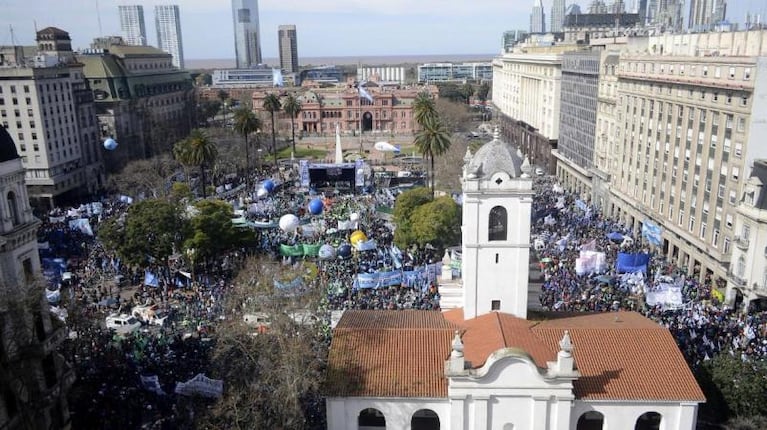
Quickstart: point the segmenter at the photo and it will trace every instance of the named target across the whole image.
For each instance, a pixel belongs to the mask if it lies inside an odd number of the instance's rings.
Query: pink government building
[[[252,104],[254,110],[262,119],[266,128],[270,128],[269,113],[263,109],[264,98],[270,93],[278,93],[281,98],[293,92],[301,103],[301,111],[294,121],[297,136],[321,136],[335,133],[337,124],[343,135],[357,134],[361,127],[364,133],[387,135],[405,135],[414,133],[417,129],[412,110],[413,102],[419,93],[426,91],[438,98],[438,92],[436,86],[410,86],[404,87],[367,82],[366,89],[373,99],[373,103],[361,97],[352,83],[326,88],[306,86],[294,89],[271,88],[253,91]],[[277,128],[279,134],[290,134],[291,121],[287,114],[279,112]]]

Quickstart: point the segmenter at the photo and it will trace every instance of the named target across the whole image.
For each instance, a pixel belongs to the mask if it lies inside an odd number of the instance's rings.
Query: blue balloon
[[[348,258],[350,257],[352,253],[352,249],[350,244],[346,243],[344,243],[338,248],[337,253],[338,257],[342,258],[343,259]]]
[[[322,213],[324,206],[322,200],[317,198],[310,201],[308,207],[309,210],[312,215],[318,215]]]
[[[274,182],[270,179],[268,179],[263,182],[263,188],[267,190],[267,191],[271,193],[274,190],[275,186]]]
[[[116,149],[118,145],[118,143],[112,138],[107,138],[104,142],[103,144],[104,148],[111,151]]]

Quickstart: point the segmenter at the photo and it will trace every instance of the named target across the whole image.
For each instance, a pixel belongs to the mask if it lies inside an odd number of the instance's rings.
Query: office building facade
[[[258,0],[232,0],[232,6],[235,46],[236,64],[238,69],[249,68],[262,63],[262,57],[260,31],[258,4]]]
[[[297,31],[295,25],[280,25],[278,28],[278,35],[280,62],[280,66],[283,71],[287,73],[296,73],[299,71],[299,67],[297,45]]]
[[[557,165],[558,176],[562,177],[566,175],[590,177],[590,171],[593,167],[594,149],[598,96],[598,83],[600,68],[600,53],[596,51],[574,51],[563,53],[562,58],[559,126],[559,135],[557,149],[554,156],[558,158]]]
[[[406,71],[405,67],[399,66],[362,66],[357,68],[357,74],[356,78],[358,82],[371,80],[377,82],[395,82],[399,84],[405,84],[406,80]]]
[[[71,48],[71,40],[67,32],[51,27],[37,32],[38,54],[26,63],[0,69],[0,122],[15,139],[19,155],[26,170],[26,182],[30,198],[35,206],[43,209],[97,192],[103,185],[103,168],[101,162],[101,149],[96,120],[94,99],[88,87],[82,65],[75,61]]]
[[[487,81],[492,80],[492,63],[428,63],[419,65],[417,70],[419,82],[435,82],[458,81],[470,80],[483,81]]]
[[[530,17],[530,33],[546,33],[545,18],[545,13],[543,5],[541,0],[535,0]]]
[[[125,43],[131,45],[147,45],[147,35],[146,31],[143,6],[139,5],[122,5],[118,7],[121,30]]]
[[[717,49],[718,56],[685,55],[690,47],[680,43],[687,35],[651,37],[649,45],[655,47],[655,54],[621,54],[618,93],[619,162],[612,181],[613,213],[620,216],[637,231],[646,219],[662,227],[663,242],[660,251],[670,260],[700,279],[714,279],[721,287],[727,278],[738,284],[743,276],[733,272],[731,261],[733,243],[742,233],[735,230],[736,212],[746,178],[755,159],[767,158],[767,150],[756,140],[767,133],[767,46],[767,31],[693,35],[695,50]]]
[[[157,5],[154,10],[155,12],[155,20],[157,35],[157,47],[163,51],[172,55],[172,62],[174,66],[180,69],[184,69],[184,59],[182,37],[179,10],[178,5]]]
[[[707,31],[712,29],[717,24],[726,19],[726,0],[691,0],[689,9],[688,28],[692,31]]]

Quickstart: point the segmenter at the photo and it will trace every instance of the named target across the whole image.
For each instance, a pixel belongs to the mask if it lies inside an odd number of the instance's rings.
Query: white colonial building
[[[706,400],[668,330],[635,312],[600,313],[566,317],[557,314],[527,315],[528,266],[531,193],[528,162],[497,136],[472,157],[467,157],[464,168],[462,278],[452,283],[463,292],[463,307],[444,312],[411,310],[403,311],[352,310],[344,313],[333,332],[328,371],[327,421],[329,429],[484,430],[694,430],[698,405]]]

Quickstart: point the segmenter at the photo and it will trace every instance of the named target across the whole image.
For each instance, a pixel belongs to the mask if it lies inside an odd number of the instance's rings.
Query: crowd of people
[[[767,312],[742,312],[726,305],[712,293],[714,286],[710,277],[700,282],[695,273],[691,277],[641,239],[640,233],[616,220],[609,219],[592,207],[576,204],[578,197],[561,189],[552,178],[541,178],[536,182],[533,212],[536,216],[532,226],[532,237],[541,239],[535,252],[541,266],[544,278],[540,294],[541,305],[546,309],[557,311],[588,311],[637,310],[670,330],[690,365],[694,367],[720,353],[732,354],[746,360],[767,358]],[[635,253],[649,253],[651,257],[646,271],[640,278],[641,286],[621,281],[627,276],[617,273],[616,260],[618,252]],[[652,306],[645,303],[645,294],[656,286],[659,278],[669,278],[680,285],[682,305],[671,307],[660,304]],[[604,252],[606,259],[605,270],[577,275],[575,262],[584,247]],[[612,233],[618,233],[625,238],[617,242],[607,236]]]

